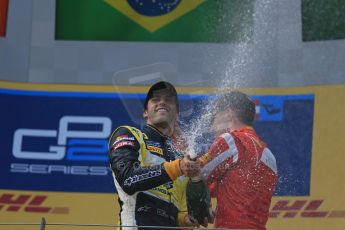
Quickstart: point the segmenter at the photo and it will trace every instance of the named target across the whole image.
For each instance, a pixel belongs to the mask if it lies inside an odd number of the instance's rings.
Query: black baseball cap
[[[179,104],[177,94],[177,92],[175,88],[171,83],[165,81],[161,81],[152,85],[149,90],[146,96],[145,102],[144,104],[144,108],[146,111],[148,102],[153,96],[154,91],[165,89],[168,89],[171,94],[171,95],[175,97],[177,110],[179,110]]]

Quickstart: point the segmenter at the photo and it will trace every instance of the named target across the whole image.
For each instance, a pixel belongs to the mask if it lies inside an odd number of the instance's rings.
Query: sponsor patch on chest
[[[160,143],[155,141],[147,140],[146,143],[147,146],[152,146],[156,147],[161,148],[161,144]]]
[[[151,152],[157,153],[158,154],[163,155],[163,149],[155,146],[149,145],[147,145],[147,149]]]

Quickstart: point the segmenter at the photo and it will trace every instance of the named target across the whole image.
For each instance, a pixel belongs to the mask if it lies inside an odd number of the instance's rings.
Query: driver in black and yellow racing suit
[[[200,169],[197,162],[193,161],[179,153],[174,149],[171,138],[176,122],[178,111],[178,103],[176,90],[169,82],[158,82],[151,87],[147,95],[145,102],[144,118],[148,121],[142,131],[130,126],[121,126],[116,129],[110,137],[109,146],[109,160],[113,173],[114,181],[119,197],[120,211],[119,218],[121,228],[127,226],[135,229],[141,226],[158,226],[168,226],[172,227],[183,226],[196,226],[188,217],[186,202],[186,176],[193,176],[198,174]]]

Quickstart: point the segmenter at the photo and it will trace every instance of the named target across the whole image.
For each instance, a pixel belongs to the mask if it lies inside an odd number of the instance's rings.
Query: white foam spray
[[[213,98],[215,98],[224,92],[227,92],[251,85],[250,81],[254,81],[263,76],[257,76],[265,73],[266,66],[261,66],[267,63],[272,59],[271,53],[275,35],[274,31],[271,31],[272,17],[276,5],[274,0],[262,0],[258,1],[253,1],[254,7],[251,17],[253,18],[253,23],[246,23],[246,26],[242,26],[241,35],[239,41],[223,46],[228,48],[228,53],[226,65],[224,71],[220,71],[222,76],[215,76],[211,73],[211,78],[214,78],[216,89],[213,97],[204,101],[202,108],[190,124],[182,124],[188,146],[188,153],[192,158],[196,157],[198,146],[204,144],[197,140],[205,133],[210,132],[211,122],[213,115],[213,106],[214,102]],[[213,36],[222,36],[222,31],[215,31]],[[206,52],[212,55],[217,55],[209,48]],[[209,59],[213,59],[211,56]]]

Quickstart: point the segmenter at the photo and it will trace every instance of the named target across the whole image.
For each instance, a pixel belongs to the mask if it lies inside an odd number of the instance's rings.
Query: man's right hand
[[[190,159],[189,155],[187,155],[181,160],[180,161],[180,168],[183,174],[184,175],[190,177],[194,177],[199,176],[200,172],[200,165],[199,161],[195,161]]]
[[[205,218],[203,223],[198,223],[198,221],[188,215],[185,218],[185,220],[184,225],[190,227],[194,227],[195,229],[195,227],[199,228],[200,226],[200,225],[206,228],[206,226],[207,228],[209,223],[213,224],[214,222],[214,216],[210,217],[213,219],[208,220],[208,218]]]

